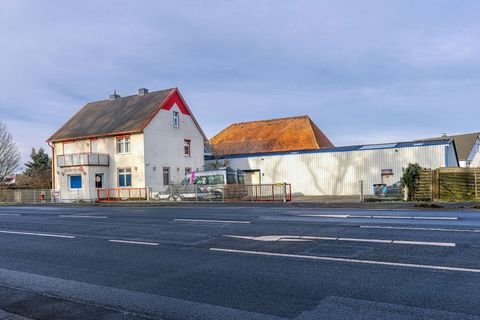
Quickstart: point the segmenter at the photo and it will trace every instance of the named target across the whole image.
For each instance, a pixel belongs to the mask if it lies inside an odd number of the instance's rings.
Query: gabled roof
[[[46,141],[53,142],[66,141],[75,139],[136,133],[142,132],[158,112],[162,109],[169,110],[176,102],[183,114],[190,115],[205,139],[207,139],[181,95],[177,88],[173,88],[147,93],[143,95],[135,95],[88,103],[69,120],[56,132]]]
[[[442,138],[454,139],[459,161],[465,161],[468,157],[476,141],[480,136],[480,132],[475,132],[477,133],[472,133],[456,135],[444,136]],[[438,137],[436,138],[418,140],[421,141],[426,141],[439,139]]]
[[[210,142],[214,155],[224,155],[243,154],[267,152],[277,152],[297,150],[305,150],[325,148],[330,148],[334,146],[330,141],[308,116],[295,117],[258,121],[246,122],[233,124],[228,127],[213,137]]]

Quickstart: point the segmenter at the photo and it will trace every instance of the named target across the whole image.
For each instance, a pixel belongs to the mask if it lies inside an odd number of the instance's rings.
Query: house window
[[[69,184],[70,189],[82,189],[82,177],[79,173],[78,175],[70,175],[68,176]]]
[[[173,127],[178,128],[179,126],[179,112],[177,111],[173,111]]]
[[[186,167],[185,170],[185,176],[191,173],[192,171],[192,169],[188,167]]]
[[[168,167],[163,167],[163,185],[165,186],[170,184],[170,168]]]
[[[186,156],[190,156],[191,152],[191,141],[189,140],[184,140],[184,155]]]
[[[118,186],[121,187],[131,187],[132,185],[132,179],[131,168],[121,168],[123,169],[118,169]]]
[[[120,154],[129,153],[130,151],[130,137],[123,137],[121,138],[117,138],[117,153]]]

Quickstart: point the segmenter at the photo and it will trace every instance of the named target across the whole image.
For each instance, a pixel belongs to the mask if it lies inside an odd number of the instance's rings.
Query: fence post
[[[225,202],[225,191],[226,193],[225,185],[223,185],[222,188],[223,188],[222,197],[222,202]]]
[[[34,188],[33,192],[33,196],[34,204],[36,204],[36,191]]]
[[[198,202],[198,189],[196,185],[194,183],[193,185],[195,192],[195,202]]]
[[[365,198],[364,197],[364,189],[363,180],[361,180],[359,181],[360,187],[360,202],[364,202]]]
[[[477,173],[475,170],[474,174],[475,188],[475,199],[478,199],[478,186],[477,177]]]

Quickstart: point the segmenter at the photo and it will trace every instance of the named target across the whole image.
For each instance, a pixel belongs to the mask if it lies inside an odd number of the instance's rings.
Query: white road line
[[[360,226],[360,228],[377,229],[385,229],[402,230],[423,231],[432,231],[453,232],[463,232],[480,233],[480,229],[462,229],[440,228],[435,228],[413,227],[403,227],[383,226]]]
[[[307,215],[302,215],[300,216],[309,217],[316,217],[333,218],[348,218],[351,216],[349,215],[343,215],[325,214],[319,215],[313,214],[309,214]]]
[[[198,222],[217,223],[230,223],[245,224],[249,224],[252,222],[248,221],[237,221],[219,220],[210,220],[192,219],[173,219],[174,221],[185,222]]]
[[[343,219],[350,218],[350,215],[337,215],[325,214],[327,215],[319,214],[305,214],[303,215],[298,215],[301,217],[310,217],[327,218],[341,218]],[[364,217],[372,217],[370,216],[361,216]]]
[[[318,240],[335,241],[339,239],[335,237],[324,237],[308,236],[301,236],[302,239],[317,240]]]
[[[398,267],[404,267],[421,269],[425,269],[445,271],[467,272],[472,273],[480,273],[480,269],[475,269],[456,267],[441,266],[405,263],[399,263],[368,260],[353,259],[319,256],[300,255],[292,254],[287,254],[268,252],[251,251],[217,248],[211,248],[208,250],[218,252],[235,253],[255,255],[281,257],[303,259],[307,259],[325,261],[337,262],[352,263],[361,264],[378,265]]]
[[[63,235],[53,234],[37,233],[25,232],[7,231],[0,231],[0,233],[9,234],[27,235],[38,236],[49,237],[64,238],[73,239],[77,237],[73,236]]]
[[[101,219],[105,219],[109,217],[105,216],[99,216],[81,215],[60,215],[57,217],[66,218],[88,218]]]
[[[313,214],[309,214],[307,215],[298,215],[301,217],[308,217],[327,218],[331,218],[352,219],[356,218],[365,219],[404,219],[410,220],[414,219],[421,220],[458,220],[458,217],[435,217],[407,216],[396,216],[378,215],[374,216],[366,215],[323,215]]]
[[[108,240],[109,242],[120,243],[130,244],[147,245],[152,246],[156,246],[160,245],[158,243],[148,242],[137,241],[119,240]]]
[[[357,242],[361,242],[378,243],[384,243],[391,244],[394,242],[391,240],[373,239],[365,239],[347,238],[338,238],[338,241],[344,241]]]
[[[21,216],[21,214],[10,214],[0,213],[0,216]]]
[[[255,237],[248,236],[244,236],[228,235],[222,235],[225,237],[234,238],[248,240],[255,240]]]
[[[295,236],[281,235],[261,236],[255,237],[249,236],[227,235],[223,235],[224,237],[240,239],[245,240],[249,240],[267,242],[288,241],[292,242],[299,241],[312,241],[316,240],[337,241],[357,242],[372,243],[392,244],[407,245],[422,245],[427,246],[450,247],[455,247],[457,243],[441,242],[415,241],[403,240],[375,239],[348,238],[346,237],[327,237],[305,236]]]
[[[458,217],[413,217],[413,219],[424,220],[458,220]]]
[[[408,241],[398,240],[394,240],[393,243],[394,244],[416,245],[432,246],[447,247],[455,247],[456,245],[455,243],[441,242],[434,242],[414,241]]]

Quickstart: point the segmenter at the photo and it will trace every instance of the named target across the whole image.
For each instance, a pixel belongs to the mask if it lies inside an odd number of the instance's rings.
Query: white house
[[[456,135],[446,136],[446,137],[454,140],[457,149],[459,164],[460,167],[480,167],[480,133],[476,132],[477,133],[472,133]]]
[[[179,183],[189,171],[202,169],[204,165],[204,144],[207,138],[177,88],[163,90],[149,93],[147,89],[141,88],[136,95],[121,97],[115,93],[107,100],[88,103],[47,140],[52,149],[53,169],[53,189],[58,191],[62,201],[87,200],[95,200],[99,190],[120,188],[124,190],[150,187],[161,190],[171,183]]]
[[[340,147],[334,147],[308,117],[289,118],[250,122],[231,125],[210,140],[214,156],[207,157],[207,161],[216,162],[225,160],[233,168],[244,170],[247,174],[247,182],[266,184],[277,183],[292,183],[292,193],[311,196],[324,195],[358,195],[360,191],[359,181],[363,181],[365,195],[373,194],[373,183],[391,185],[400,180],[403,168],[407,167],[409,163],[417,163],[423,167],[435,169],[441,167],[459,166],[454,140],[450,138],[439,138],[435,140],[402,142]],[[250,135],[255,135],[257,139],[251,139]],[[278,136],[275,132],[282,132]]]

